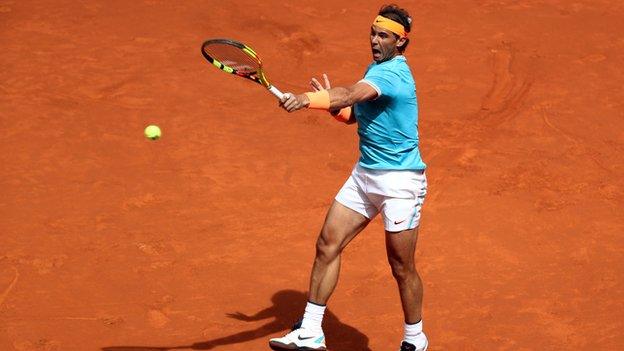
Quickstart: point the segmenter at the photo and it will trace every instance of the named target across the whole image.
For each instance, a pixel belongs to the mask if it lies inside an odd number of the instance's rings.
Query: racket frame
[[[229,39],[211,39],[204,42],[201,49],[204,58],[218,68],[225,72],[249,79],[257,83],[262,85],[270,91],[276,97],[281,100],[283,99],[284,95],[279,89],[270,84],[263,70],[262,63],[259,57],[255,51],[246,45],[237,41]],[[258,62],[258,70],[250,73],[238,71],[235,69],[224,64],[217,59],[209,55],[204,48],[212,44],[221,44],[234,46],[253,59]]]

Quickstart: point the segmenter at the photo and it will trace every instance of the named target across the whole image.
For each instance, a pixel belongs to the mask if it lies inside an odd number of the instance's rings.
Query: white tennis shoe
[[[313,333],[303,328],[299,328],[290,332],[283,337],[270,339],[269,345],[272,349],[277,351],[288,350],[326,350],[325,337],[323,333]]]
[[[418,348],[414,345],[405,341],[402,342],[401,347],[399,351],[426,351],[428,347],[428,341],[425,337],[425,341],[424,345],[419,348]]]

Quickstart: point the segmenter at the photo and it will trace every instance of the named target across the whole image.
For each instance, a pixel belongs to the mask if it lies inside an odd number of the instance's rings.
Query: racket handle
[[[271,85],[266,88],[281,101],[283,99],[284,95],[280,90],[275,87]]]

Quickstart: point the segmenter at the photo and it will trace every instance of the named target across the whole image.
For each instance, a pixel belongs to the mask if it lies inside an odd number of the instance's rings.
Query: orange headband
[[[392,32],[401,37],[407,38],[407,33],[403,25],[395,21],[379,15],[374,19],[373,25],[386,29]]]

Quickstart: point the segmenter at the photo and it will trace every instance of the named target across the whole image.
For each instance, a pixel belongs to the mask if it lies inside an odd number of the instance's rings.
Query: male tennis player
[[[326,304],[337,283],[342,251],[355,236],[362,231],[377,214],[381,213],[385,227],[385,237],[388,260],[399,289],[404,315],[404,337],[399,351],[425,351],[429,343],[422,329],[422,283],[415,267],[414,258],[421,210],[427,187],[425,168],[418,147],[419,140],[417,131],[418,111],[414,80],[403,53],[409,42],[407,35],[411,28],[411,19],[406,11],[393,4],[381,8],[371,27],[370,38],[373,59],[362,80],[351,86],[330,88],[329,81],[325,75],[325,88],[314,78],[311,83],[315,91],[299,95],[287,93],[280,105],[289,113],[306,107],[329,110],[335,118],[349,124],[358,122],[359,146],[361,155],[349,178],[338,193],[328,212],[316,246],[316,255],[311,274],[308,302],[300,324],[284,337],[271,339],[270,346],[275,350],[326,350],[325,337],[321,326]]]

